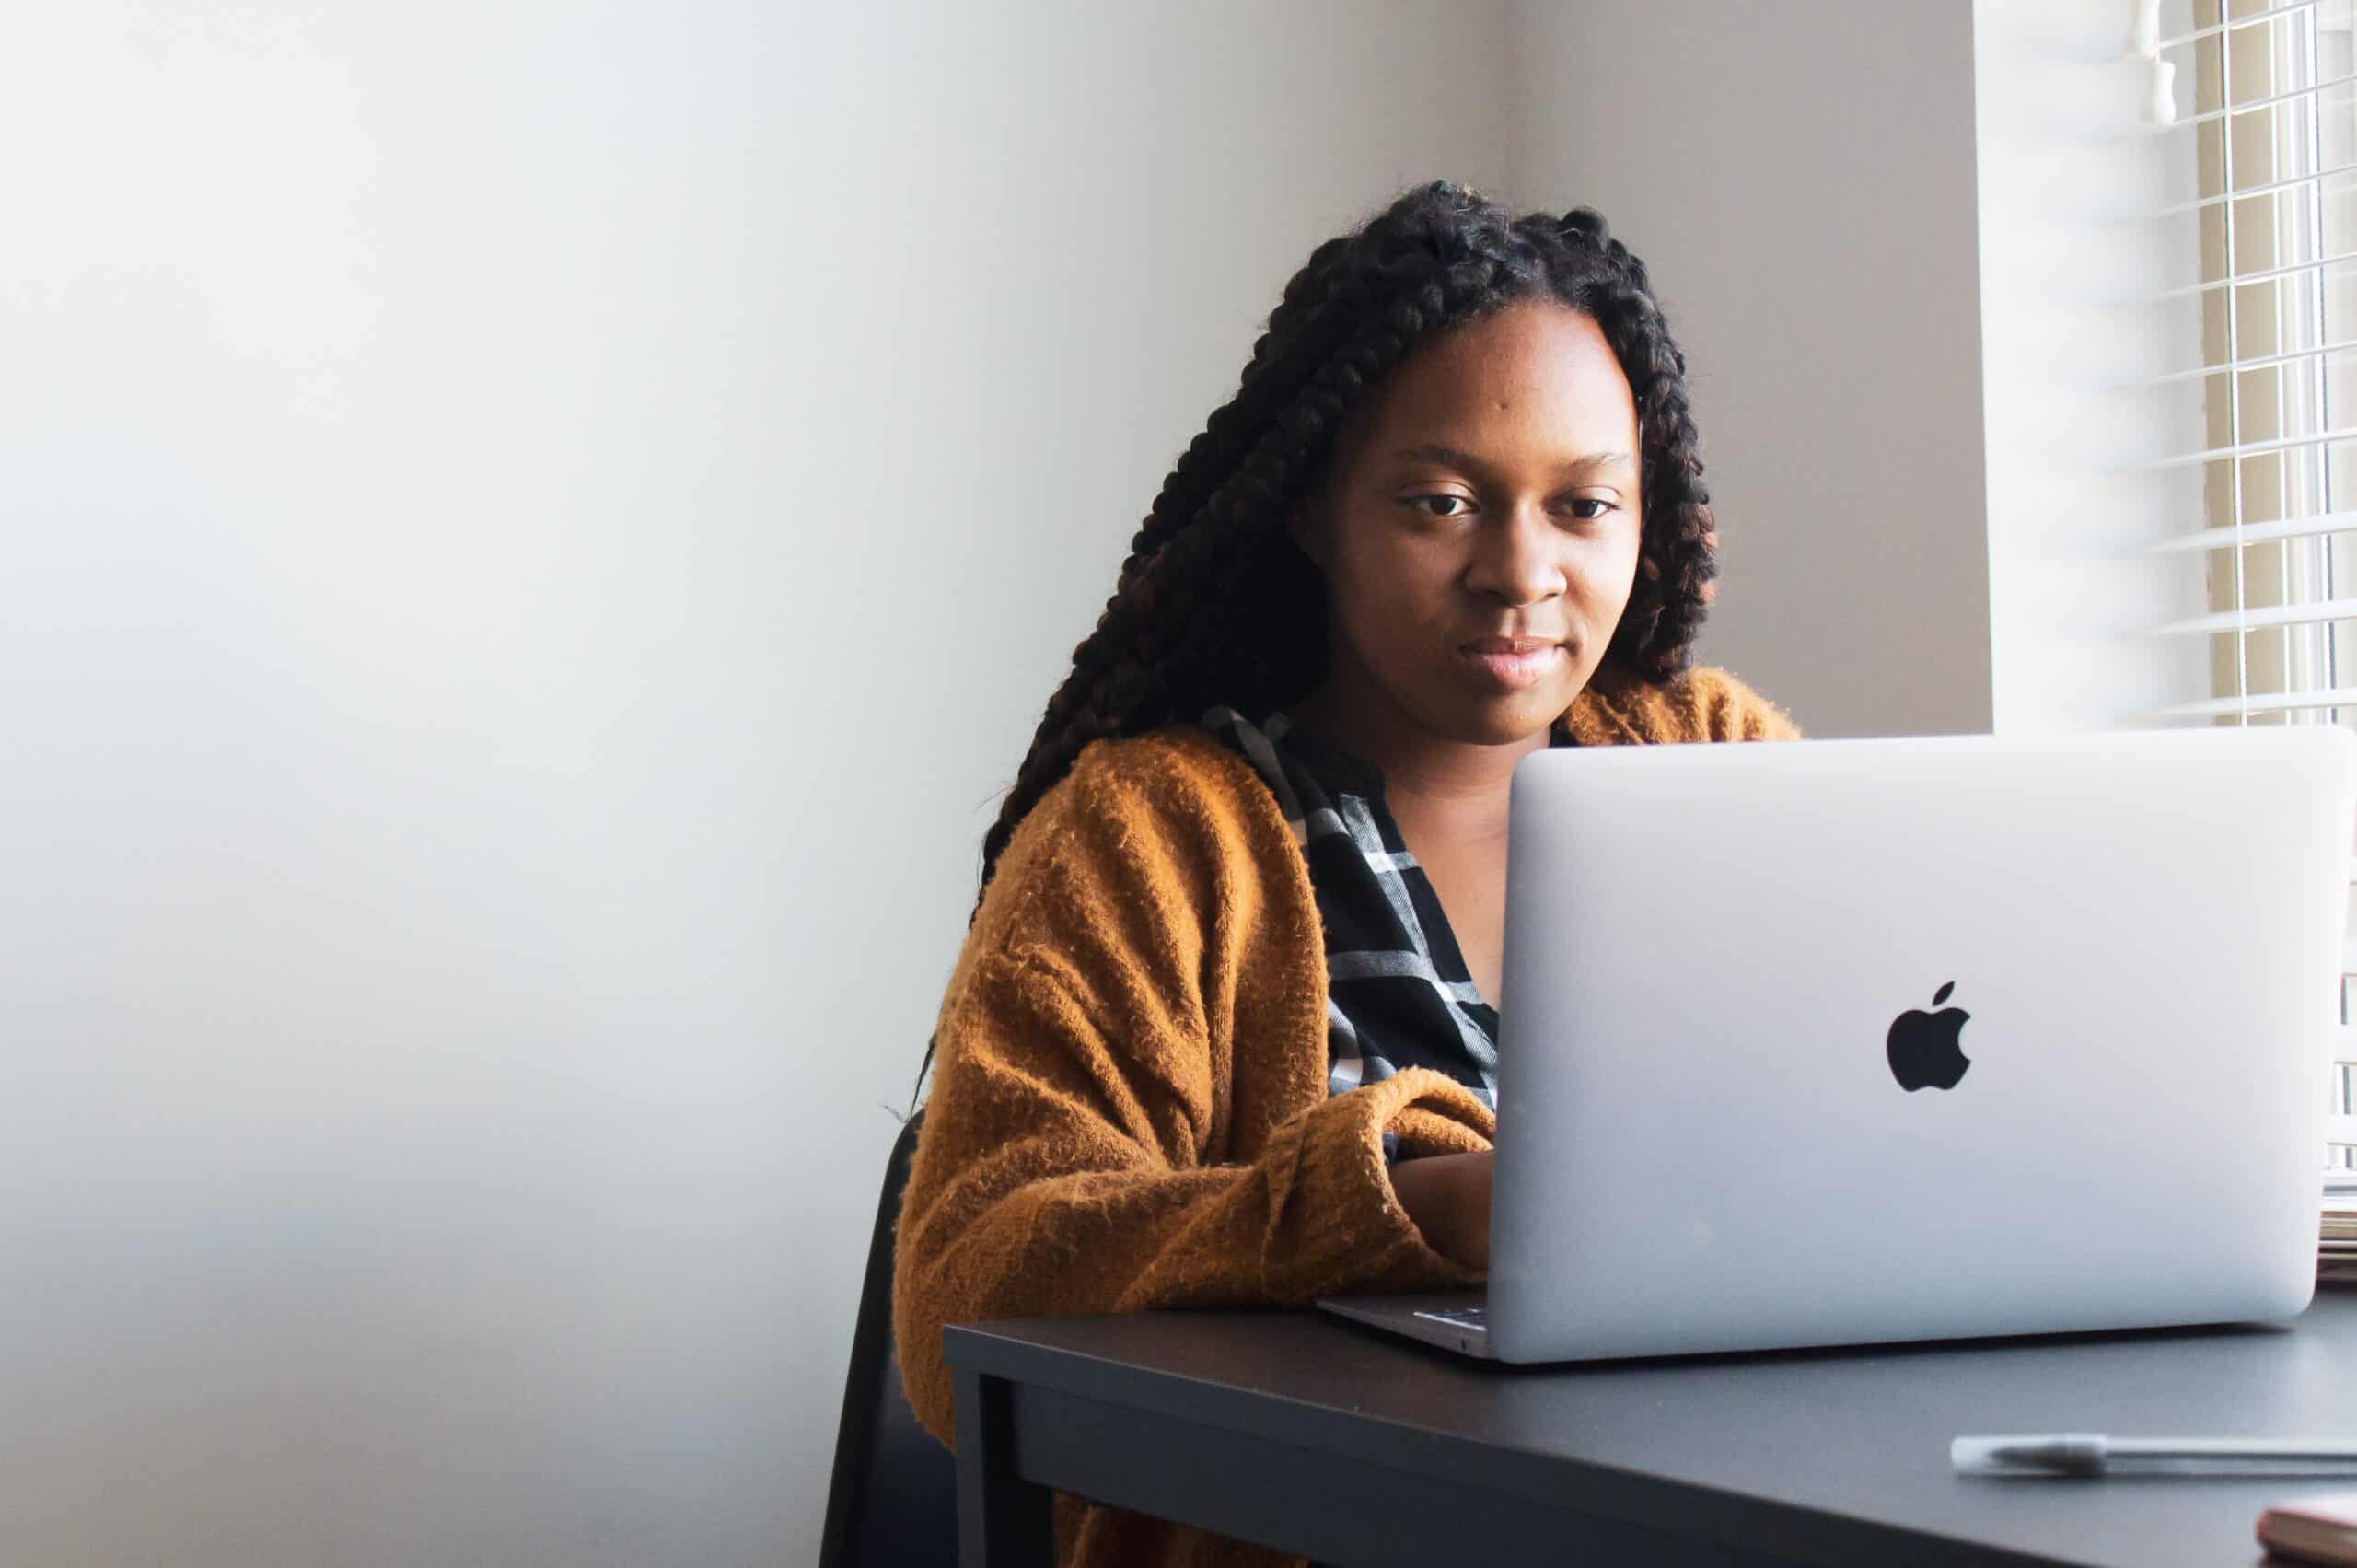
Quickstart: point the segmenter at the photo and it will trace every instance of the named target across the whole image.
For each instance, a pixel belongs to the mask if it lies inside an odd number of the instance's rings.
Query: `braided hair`
[[[1515,216],[1472,187],[1436,180],[1411,189],[1353,232],[1322,241],[1286,285],[1229,401],[1213,412],[1162,485],[1093,632],[1074,648],[1072,670],[1051,699],[997,820],[985,835],[973,925],[998,860],[1021,822],[1093,740],[1138,734],[1222,703],[1249,713],[1293,703],[1322,682],[1329,650],[1324,579],[1283,526],[1290,508],[1322,482],[1337,432],[1348,412],[1421,345],[1449,330],[1527,300],[1560,304],[1594,319],[1630,383],[1640,430],[1641,546],[1632,594],[1601,661],[1629,679],[1663,684],[1686,668],[1714,589],[1716,540],[1684,377],[1687,360],[1671,337],[1643,265],[1592,208]],[[935,1055],[929,1041],[918,1086]]]

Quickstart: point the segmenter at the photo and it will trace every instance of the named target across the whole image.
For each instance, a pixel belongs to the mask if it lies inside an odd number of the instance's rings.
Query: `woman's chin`
[[[1571,704],[1572,695],[1557,698],[1555,683],[1504,696],[1479,696],[1458,707],[1458,721],[1453,727],[1459,738],[1471,745],[1504,746],[1524,742],[1547,730]]]

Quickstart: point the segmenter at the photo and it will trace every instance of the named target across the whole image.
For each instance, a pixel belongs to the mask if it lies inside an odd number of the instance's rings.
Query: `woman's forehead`
[[[1355,411],[1353,457],[1358,461],[1389,461],[1401,451],[1445,446],[1475,455],[1498,446],[1538,450],[1559,448],[1565,462],[1602,451],[1633,451],[1636,413],[1627,377],[1593,318],[1562,307],[1524,307],[1469,323],[1411,354],[1376,389],[1376,396]]]

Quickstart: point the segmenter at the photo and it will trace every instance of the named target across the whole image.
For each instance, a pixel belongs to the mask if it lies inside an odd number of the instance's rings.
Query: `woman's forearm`
[[[1485,1151],[1435,1156],[1399,1161],[1389,1167],[1393,1191],[1429,1246],[1445,1256],[1473,1269],[1488,1269],[1492,1154]]]

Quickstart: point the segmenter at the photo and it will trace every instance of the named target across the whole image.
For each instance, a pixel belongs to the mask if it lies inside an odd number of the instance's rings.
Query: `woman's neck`
[[[1294,727],[1368,764],[1383,776],[1385,795],[1395,814],[1416,813],[1480,822],[1494,817],[1502,829],[1514,769],[1524,755],[1550,744],[1548,729],[1511,743],[1492,745],[1449,740],[1421,734],[1388,712],[1372,711],[1323,687],[1286,709]]]

